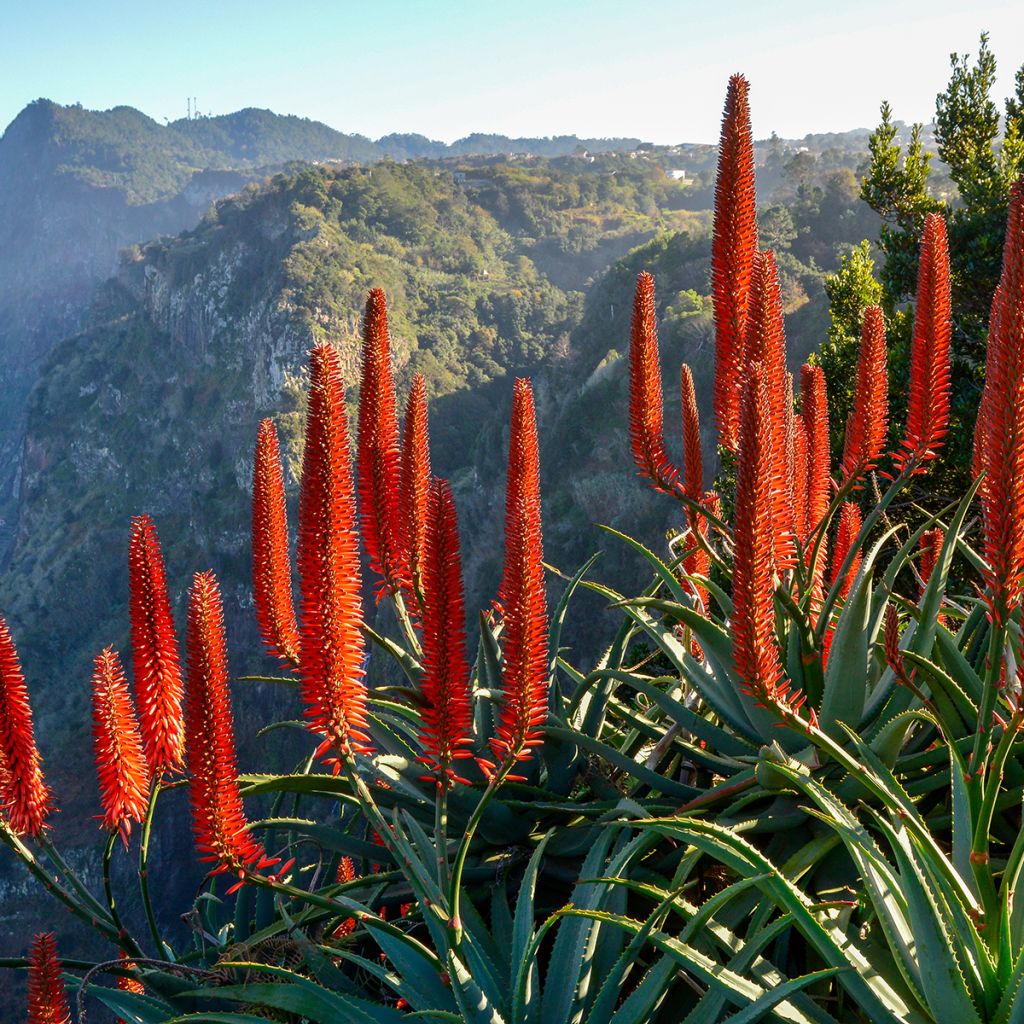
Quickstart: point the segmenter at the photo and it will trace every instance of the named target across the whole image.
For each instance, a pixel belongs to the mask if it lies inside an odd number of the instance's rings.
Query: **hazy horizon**
[[[46,0],[37,6],[8,12],[0,53],[6,72],[0,85],[0,124],[6,127],[29,102],[40,97],[100,110],[131,105],[159,122],[184,118],[192,96],[203,114],[221,115],[252,106],[320,121],[342,132],[376,138],[394,133],[416,133],[447,143],[477,131],[516,137],[634,137],[657,144],[715,142],[727,77],[740,70],[751,80],[752,123],[758,139],[776,133],[785,138],[874,127],[882,100],[889,99],[897,120],[930,122],[936,96],[948,80],[950,51],[976,53],[979,33],[987,29],[999,66],[996,99],[1012,92],[1014,71],[1024,63],[1024,4],[985,1],[966,11],[953,0],[915,0],[897,5],[867,0],[855,12],[844,5],[787,0],[767,9],[752,0],[735,0],[731,5],[653,0],[642,9],[627,10],[610,0],[545,5],[536,0],[476,5],[460,0],[438,5],[382,0],[369,17],[361,4],[297,0],[282,22],[279,7],[266,1],[228,0],[210,11],[198,0],[159,10],[108,0],[84,6],[69,0]]]

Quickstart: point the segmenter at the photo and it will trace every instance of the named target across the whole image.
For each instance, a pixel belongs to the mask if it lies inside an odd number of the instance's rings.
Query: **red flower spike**
[[[288,546],[288,531],[284,482],[276,427],[271,419],[264,419],[259,426],[254,460],[252,512],[253,593],[257,619],[263,641],[270,653],[291,667],[297,667],[300,641],[294,608]]]
[[[51,794],[43,778],[40,755],[36,744],[27,687],[13,640],[5,622],[0,615],[0,757],[3,807],[12,830],[17,834],[38,836],[45,826],[45,819],[51,808]]]
[[[665,493],[674,493],[679,471],[671,464],[665,451],[663,428],[663,396],[656,319],[654,280],[651,274],[643,272],[638,275],[632,317],[629,366],[630,382],[629,430],[634,461],[641,475],[647,478],[654,488]]]
[[[684,457],[684,471],[683,488],[685,495],[695,502],[699,502],[703,489],[703,469],[700,424],[692,372],[687,364],[681,366],[681,390],[682,430]]]
[[[830,451],[828,405],[825,379],[822,367],[805,364],[801,371],[802,414],[807,438],[808,457],[807,482],[807,538],[821,527],[830,503]],[[811,582],[812,606],[819,607],[824,595],[824,579],[827,560],[827,537],[823,537]],[[814,545],[807,543],[805,550],[805,564],[809,567]]]
[[[922,580],[922,591],[927,585],[934,571],[945,540],[945,532],[940,528],[936,527],[924,532],[920,538],[919,545],[921,554],[920,558],[919,569]]]
[[[797,537],[802,545],[806,545],[808,530],[808,441],[804,417],[796,414],[793,418],[792,439],[793,463],[792,468],[792,484],[794,508],[794,524]]]
[[[119,830],[127,846],[132,821],[140,823],[145,819],[149,798],[149,773],[135,711],[117,652],[109,646],[95,658],[92,680],[95,757],[103,809],[102,826],[105,830]]]
[[[343,856],[339,861],[335,882],[344,883],[355,881],[358,876],[355,870],[354,863],[350,857]],[[343,939],[355,932],[356,924],[355,918],[348,918],[341,921],[331,934],[331,938],[335,940]]]
[[[429,445],[428,412],[426,385],[422,374],[417,373],[413,379],[405,413],[402,440],[400,485],[401,510],[404,518],[404,530],[408,541],[410,575],[415,586],[420,588],[423,562],[427,517],[427,499],[431,476]]]
[[[383,290],[374,287],[369,293],[365,309],[357,436],[358,458],[358,482],[363,538],[372,571],[381,577],[385,588],[397,594],[402,587],[408,585],[408,553],[400,506],[400,452],[397,419],[395,386],[393,377],[386,300]]]
[[[213,873],[230,872],[242,878],[251,865],[270,866],[262,846],[250,835],[237,779],[238,774],[231,712],[222,602],[217,580],[213,572],[195,573],[190,593],[187,635],[188,672],[185,699],[186,750],[191,778],[189,788],[196,845],[201,860],[217,862]]]
[[[354,494],[344,396],[338,353],[327,344],[312,349],[305,447],[300,497],[298,559],[302,599],[300,630],[301,639],[302,695],[311,730],[325,738],[321,753],[331,748],[342,754],[368,749],[366,694],[363,678],[364,639],[361,631],[360,570]]]
[[[53,933],[36,934],[29,957],[28,978],[28,1024],[73,1024]]]
[[[896,463],[902,468],[913,456],[923,462],[936,457],[949,426],[951,381],[950,350],[951,335],[949,251],[945,223],[940,214],[932,213],[926,219],[921,243],[914,325],[911,348],[909,399],[906,433]]]
[[[715,192],[711,272],[716,343],[715,414],[721,445],[732,452],[736,450],[738,430],[743,351],[751,277],[757,242],[754,158],[748,96],[749,84],[741,74],[730,77],[722,124]]]
[[[859,507],[851,502],[844,502],[841,507],[832,560],[830,583],[834,586],[838,580],[840,570],[862,527],[862,520]],[[861,562],[861,553],[857,552],[839,587],[839,596],[845,600],[859,570]]]
[[[1024,402],[1024,177],[1012,185],[1004,248],[1002,273],[990,325],[985,389],[981,403],[976,449],[976,471],[986,473],[980,488],[982,510],[984,553],[988,564],[986,598],[990,606],[994,629],[1003,627],[1020,601],[1024,582]]]
[[[786,698],[787,684],[784,680],[778,641],[775,633],[774,590],[774,525],[773,460],[770,406],[766,371],[756,362],[749,369],[741,401],[734,529],[733,604],[732,628],[735,668],[744,690],[764,704]]]
[[[861,529],[862,523],[861,514],[858,506],[850,502],[845,502],[841,505],[833,553],[830,580],[831,585],[835,587],[842,566]],[[845,600],[859,571],[861,562],[861,554],[858,550],[841,582],[838,592],[840,597]],[[830,625],[826,630],[823,649],[823,663],[827,661],[833,638],[833,630]]]
[[[133,518],[129,541],[129,576],[132,664],[142,740],[151,773],[177,772],[183,764],[182,682],[177,640],[168,593],[163,559],[155,526],[148,515]]]
[[[752,273],[744,341],[744,373],[756,362],[763,367],[767,383],[771,422],[773,457],[773,492],[775,504],[775,561],[780,571],[793,566],[795,558],[793,522],[792,480],[788,465],[786,437],[789,417],[792,413],[792,399],[787,377],[785,344],[780,283],[774,253],[769,250],[755,253]]]
[[[975,479],[986,469],[988,456],[986,447],[993,434],[992,426],[990,420],[994,388],[989,386],[989,381],[1002,380],[1002,368],[999,362],[1002,355],[1001,347],[998,342],[1001,337],[998,321],[1001,312],[1002,288],[997,285],[991,305],[986,359],[985,382],[975,423],[972,459],[972,474]],[[979,497],[983,498],[987,485],[983,480],[978,489]]]
[[[463,583],[456,510],[450,486],[444,480],[434,479],[429,490],[423,573],[424,612],[423,621],[423,674],[422,688],[427,704],[422,713],[423,723],[422,739],[425,756],[422,760],[437,774],[439,787],[458,780],[452,770],[452,761],[472,756],[465,748],[470,742],[472,711],[469,683],[470,669],[466,655],[465,620]]]
[[[528,379],[517,379],[514,386],[506,500],[505,567],[500,597],[504,606],[503,669],[503,701],[491,747],[498,764],[510,765],[529,759],[532,748],[541,742],[541,729],[547,714],[548,656],[548,630],[542,547],[539,459],[532,388]]]
[[[888,378],[886,366],[886,343],[883,311],[877,306],[868,306],[864,312],[853,407],[846,431],[842,468],[845,479],[858,477],[873,470],[885,443],[888,414]]]

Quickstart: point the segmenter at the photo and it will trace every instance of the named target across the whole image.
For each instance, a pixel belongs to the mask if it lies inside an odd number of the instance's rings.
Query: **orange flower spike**
[[[271,419],[264,419],[259,426],[254,460],[252,512],[253,593],[257,619],[263,641],[270,653],[292,667],[298,667],[299,636],[294,607],[288,545],[288,531],[284,482],[276,427]]]
[[[830,444],[827,394],[824,373],[821,367],[804,364],[801,372],[802,413],[807,439],[808,456],[807,483],[807,539],[821,527],[830,503]],[[822,599],[827,553],[827,537],[822,539],[811,583],[814,605],[819,605]],[[809,568],[813,547],[809,542],[805,548],[805,563]]]
[[[860,509],[852,502],[844,502],[840,509],[840,513],[832,559],[830,582],[833,587],[836,583],[842,566],[862,526]],[[839,587],[839,596],[845,600],[859,571],[862,553],[858,550]],[[823,666],[827,661],[833,641],[834,630],[830,624],[825,633],[823,645]]]
[[[886,343],[883,311],[877,305],[865,308],[853,405],[846,432],[842,465],[843,474],[847,479],[867,473],[873,469],[885,443],[888,413],[888,379],[886,367]]]
[[[1003,627],[1020,601],[1024,583],[1024,390],[1024,177],[1012,185],[1004,249],[1002,273],[990,325],[986,382],[980,410],[976,454],[976,471],[986,473],[981,488],[984,552],[988,565],[986,595],[995,628]]]
[[[834,586],[838,579],[841,568],[862,527],[862,519],[859,507],[851,502],[844,502],[841,507],[832,560],[830,583]],[[845,599],[859,571],[861,562],[861,554],[858,550],[838,589],[840,597]]]
[[[975,479],[985,470],[988,463],[989,454],[985,446],[998,435],[994,432],[990,420],[994,398],[995,382],[1004,380],[1001,363],[1003,333],[1000,328],[999,319],[1001,314],[1002,298],[1001,286],[997,286],[991,305],[983,391],[975,423],[972,458],[972,474]],[[983,503],[987,484],[984,479],[979,486],[978,495]]]
[[[683,490],[687,497],[696,502],[700,501],[703,489],[703,469],[700,424],[693,377],[689,365],[683,364],[681,371],[681,390],[682,428],[684,459],[684,471]]]
[[[382,579],[385,588],[395,593],[408,584],[408,554],[400,506],[400,455],[396,394],[391,362],[391,347],[385,294],[382,289],[374,288],[369,293],[365,309],[357,436],[358,458],[358,485],[363,538],[372,571]]]
[[[231,708],[222,601],[216,577],[212,572],[194,574],[189,603],[187,638],[188,667],[185,700],[186,746],[191,777],[189,789],[196,846],[201,860],[217,862],[212,873],[230,872],[241,877],[255,863],[260,867],[270,866],[262,846],[250,834],[239,787]]]
[[[939,213],[927,215],[921,242],[914,324],[911,348],[909,398],[906,432],[896,461],[902,468],[913,456],[924,462],[936,457],[949,426],[951,377],[950,354],[951,333],[949,253],[945,222]]]
[[[302,695],[311,730],[325,738],[320,753],[332,749],[345,755],[368,748],[365,686],[363,682],[364,637],[361,631],[360,570],[354,491],[343,386],[337,352],[327,344],[312,349],[310,360],[310,382],[299,514],[298,561],[302,599],[300,616]]]
[[[40,756],[35,739],[32,715],[27,688],[13,640],[5,622],[0,615],[0,763],[3,767],[2,778],[2,803],[10,826],[17,835],[40,835],[45,826],[45,819],[51,809],[52,797],[43,777]]]
[[[120,830],[126,846],[132,822],[143,823],[149,800],[149,773],[135,711],[118,654],[109,646],[95,658],[92,681],[94,750],[103,808],[102,827],[107,831]]]
[[[776,563],[780,571],[793,566],[794,556],[792,480],[787,459],[787,430],[792,404],[786,368],[785,339],[779,278],[774,253],[768,250],[755,253],[749,298],[744,345],[744,372],[754,363],[760,364],[765,372],[770,409],[773,457],[773,481]]]
[[[630,384],[629,427],[634,461],[641,475],[647,478],[655,489],[669,494],[674,491],[679,472],[671,463],[665,451],[663,427],[663,397],[653,276],[645,272],[638,275],[632,317],[629,366]]]
[[[405,413],[402,443],[400,485],[401,506],[409,548],[410,574],[416,586],[421,585],[427,517],[427,497],[430,486],[431,472],[429,447],[428,410],[426,385],[422,374],[417,373],[413,379]]]
[[[715,191],[711,273],[716,345],[716,372],[714,394],[715,414],[721,445],[734,452],[737,444],[743,352],[752,269],[757,242],[754,156],[748,95],[749,83],[741,74],[730,77],[722,123]]]
[[[470,744],[472,712],[469,682],[470,670],[466,654],[464,595],[456,509],[448,481],[434,479],[429,490],[423,571],[424,614],[423,621],[423,670],[422,690],[427,702],[422,712],[423,723],[422,738],[425,756],[422,760],[437,774],[439,787],[459,780],[452,771],[452,761],[472,756],[465,748]]]
[[[36,934],[30,954],[28,972],[28,1024],[73,1024],[53,933]]]
[[[806,545],[808,530],[808,441],[804,417],[798,414],[793,417],[792,445],[793,455],[793,476],[794,521],[796,533],[801,545]]]
[[[526,379],[517,379],[514,387],[506,501],[505,570],[501,593],[504,609],[504,663],[502,679],[503,701],[491,747],[498,764],[510,765],[530,758],[532,749],[541,742],[541,729],[547,714],[548,652],[548,629],[542,547],[539,456],[532,388]]]
[[[781,657],[775,632],[774,591],[774,527],[773,460],[770,407],[766,372],[760,364],[754,363],[749,369],[741,401],[734,527],[733,610],[732,625],[734,660],[737,674],[745,691],[765,704],[785,694]]]
[[[132,663],[141,734],[149,768],[153,775],[181,770],[183,762],[182,682],[177,637],[174,626],[161,550],[155,526],[148,515],[133,518],[129,541],[129,579]]]
[[[355,881],[358,876],[355,870],[354,863],[350,857],[344,856],[339,859],[335,882],[344,883]],[[356,922],[354,918],[346,918],[341,921],[331,934],[331,938],[337,940],[343,939],[352,934],[356,928]]]

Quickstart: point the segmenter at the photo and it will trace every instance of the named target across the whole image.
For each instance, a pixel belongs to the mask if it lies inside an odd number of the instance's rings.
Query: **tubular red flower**
[[[92,680],[95,757],[103,810],[102,827],[107,830],[119,830],[127,846],[132,821],[141,823],[145,818],[149,797],[149,773],[135,711],[118,654],[113,648],[108,647],[95,658]]]
[[[354,881],[358,878],[352,859],[344,855],[339,861],[336,876],[336,882],[343,883]],[[337,940],[344,939],[355,931],[356,925],[355,919],[350,917],[342,920],[340,922],[331,934],[331,938]]]
[[[530,758],[533,747],[539,745],[547,707],[548,657],[548,629],[543,566],[539,458],[532,388],[528,379],[517,379],[514,385],[506,499],[505,567],[501,595],[504,608],[504,663],[502,680],[503,702],[491,747],[498,764],[510,765]]]
[[[4,619],[0,615],[0,756],[3,806],[13,832],[38,836],[45,826],[45,819],[51,808],[51,794],[43,778],[40,755],[36,744],[28,692],[14,643]]]
[[[400,507],[400,455],[395,386],[393,377],[386,300],[383,290],[375,288],[369,292],[365,310],[357,436],[358,456],[358,481],[363,538],[371,569],[395,595],[408,583],[408,555]]]
[[[795,415],[793,419],[792,440],[793,461],[792,470],[792,483],[794,506],[794,524],[797,537],[802,545],[806,545],[808,530],[808,439],[803,415]]]
[[[830,582],[834,587],[839,579],[842,566],[860,531],[862,524],[861,514],[858,506],[850,502],[844,502],[840,509],[840,513],[832,559]],[[838,595],[845,600],[859,571],[862,557],[858,549],[839,586]],[[825,630],[823,660],[827,661],[832,643],[834,630],[831,625]]]
[[[466,655],[464,595],[456,509],[450,486],[445,480],[435,479],[429,489],[423,570],[424,615],[423,620],[423,674],[422,689],[428,703],[422,712],[423,722],[422,739],[425,755],[423,759],[438,776],[438,786],[458,781],[452,770],[452,761],[471,756],[466,747],[470,742],[472,713],[469,683],[470,670]]]
[[[1024,177],[1012,186],[1004,248],[1002,273],[990,325],[985,389],[980,407],[975,459],[977,471],[986,473],[980,487],[983,526],[984,552],[988,563],[986,595],[995,629],[1004,626],[1021,599],[1024,582]]]
[[[277,432],[272,419],[264,419],[259,426],[254,460],[252,514],[253,591],[257,619],[263,641],[270,653],[289,665],[297,668],[300,642],[294,607],[288,547],[288,531],[284,483]]]
[[[699,416],[692,373],[688,365],[683,364],[681,368],[681,396],[684,469],[683,490],[687,497],[696,502],[700,501],[703,488],[703,469],[701,439]]]
[[[715,192],[711,272],[716,342],[715,414],[721,445],[734,452],[737,444],[743,349],[752,270],[757,241],[754,159],[748,95],[749,84],[741,74],[730,77],[722,124]]]
[[[201,860],[217,862],[213,873],[229,871],[240,876],[255,862],[260,868],[269,865],[262,846],[250,834],[239,787],[230,700],[222,602],[217,580],[213,572],[195,573],[190,593],[187,635],[188,668],[185,703],[186,750],[191,779],[189,785],[195,840]]]
[[[940,528],[936,527],[924,532],[919,540],[920,554],[919,572],[922,580],[922,591],[927,585],[934,571],[945,540],[945,532]]]
[[[877,305],[865,308],[853,407],[846,431],[842,467],[845,478],[858,477],[871,471],[882,451],[886,435],[888,411],[888,379],[886,367],[886,343],[883,311]]]
[[[427,515],[427,499],[431,476],[429,445],[428,412],[426,385],[422,374],[417,373],[413,379],[405,414],[402,438],[400,493],[405,535],[408,541],[410,575],[416,587],[420,587],[423,562]]]
[[[179,771],[183,762],[182,683],[177,638],[173,622],[162,555],[155,526],[149,516],[141,515],[132,520],[129,544],[129,578],[132,663],[142,740],[150,770],[155,775],[165,771]]]
[[[638,275],[633,308],[630,344],[630,386],[629,429],[634,460],[641,475],[646,477],[654,488],[666,493],[673,493],[679,472],[671,463],[665,451],[663,429],[663,396],[656,319],[654,280],[651,274],[643,272]]]
[[[851,502],[844,502],[841,507],[833,554],[830,583],[834,586],[839,578],[841,568],[862,527],[862,520],[859,507]],[[839,596],[845,599],[859,570],[861,562],[861,555],[858,551],[845,575],[839,588]]]
[[[28,980],[28,1024],[71,1024],[72,1020],[53,933],[36,934],[29,957]]]
[[[807,437],[808,458],[807,481],[807,532],[808,542],[816,530],[822,527],[830,502],[830,449],[828,407],[825,377],[821,367],[805,364],[801,371],[802,414]],[[823,536],[811,579],[812,607],[819,607],[824,594],[823,590],[827,553],[827,537]],[[808,543],[805,550],[805,565],[810,568],[814,545]]]
[[[744,344],[743,373],[748,372],[751,365],[760,364],[764,371],[768,392],[772,446],[772,461],[776,566],[780,571],[793,566],[795,559],[792,484],[787,455],[787,433],[792,412],[792,398],[788,383],[781,295],[777,266],[773,251],[755,252],[749,297]]]
[[[901,468],[913,457],[924,462],[936,457],[949,426],[951,377],[950,358],[951,325],[949,252],[945,223],[940,213],[927,215],[921,242],[914,326],[911,348],[909,399],[906,433],[896,462]]]
[[[312,349],[305,447],[300,497],[298,559],[302,599],[300,628],[301,648],[302,694],[311,730],[325,738],[320,753],[332,749],[343,755],[368,748],[365,686],[363,682],[364,639],[361,631],[360,572],[354,494],[344,396],[338,354],[327,344]]]
[[[771,438],[771,414],[766,371],[756,362],[749,369],[741,401],[734,530],[733,601],[732,631],[735,669],[743,687],[751,696],[766,704],[785,699],[788,685],[784,680],[778,642],[775,634],[774,591],[774,531],[773,456]]]

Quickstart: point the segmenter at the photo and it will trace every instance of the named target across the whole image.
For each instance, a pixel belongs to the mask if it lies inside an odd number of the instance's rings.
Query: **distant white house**
[[[687,171],[684,169],[670,169],[668,172],[669,177],[677,181],[685,181],[687,178]]]

